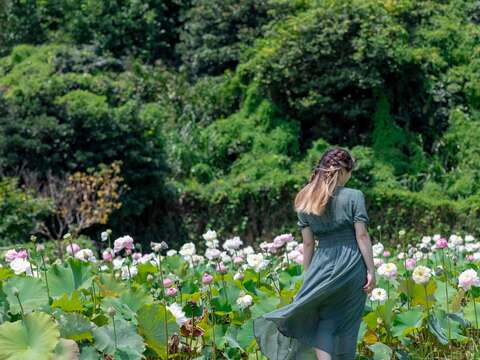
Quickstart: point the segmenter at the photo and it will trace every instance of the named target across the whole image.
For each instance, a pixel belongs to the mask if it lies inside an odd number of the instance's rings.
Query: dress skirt
[[[313,347],[329,352],[333,360],[349,360],[355,358],[357,337],[367,295],[362,289],[366,281],[367,269],[356,240],[353,228],[348,228],[328,234],[322,234],[318,245],[313,254],[310,265],[304,275],[303,282],[292,303],[255,318],[253,323],[254,335],[262,353],[270,360],[317,360]]]

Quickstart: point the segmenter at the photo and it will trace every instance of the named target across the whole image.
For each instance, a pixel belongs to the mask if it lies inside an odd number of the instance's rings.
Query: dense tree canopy
[[[295,231],[295,216],[291,204],[296,191],[306,182],[322,151],[332,144],[348,147],[358,160],[351,186],[365,190],[373,224],[382,224],[391,235],[400,228],[427,230],[478,229],[480,186],[478,139],[480,135],[480,8],[477,2],[462,0],[397,1],[363,0],[271,0],[209,1],[199,0],[143,1],[28,1],[0,0],[0,129],[0,169],[5,178],[33,172],[41,176],[48,171],[64,173],[122,159],[123,175],[130,189],[123,197],[123,206],[111,220],[122,231],[128,231],[146,241],[164,239],[181,242],[212,226],[226,236],[238,234],[252,241],[279,231]]]

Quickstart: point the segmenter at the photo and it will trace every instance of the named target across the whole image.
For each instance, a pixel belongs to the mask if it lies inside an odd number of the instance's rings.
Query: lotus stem
[[[162,299],[166,300],[165,297],[164,287],[163,282],[163,274],[161,262],[161,256],[159,252],[157,255],[158,259],[157,264],[161,285],[160,283],[161,293]]]
[[[406,287],[407,285],[407,307],[409,311],[410,309],[410,277],[409,270],[406,270],[407,272]]]
[[[14,287],[13,289],[12,287],[12,291],[15,297],[16,297],[19,304],[22,316],[22,318],[23,318],[25,314],[24,315],[24,311],[19,295],[19,291],[18,289]]]
[[[169,357],[169,346],[168,341],[169,337],[168,333],[167,314],[167,303],[165,295],[163,279],[163,272],[161,262],[161,256],[160,252],[157,253],[157,257],[158,259],[157,264],[160,280],[161,295],[162,299],[164,302],[164,323],[166,338],[166,342],[167,360]],[[181,299],[181,290],[180,292],[180,301]]]
[[[194,305],[192,301],[191,305],[192,317],[192,327],[190,337],[189,355],[189,359],[193,358],[192,357],[192,351],[193,337],[195,324],[194,323]]]
[[[425,283],[423,286],[424,288],[426,304],[428,317],[430,317],[430,312],[428,298],[427,290],[427,286]]]
[[[443,271],[445,280],[445,284],[446,304],[447,321],[448,327],[448,339],[450,342],[451,334],[451,327],[450,320],[448,316],[449,309],[448,302],[448,280],[447,273],[445,267],[445,258],[443,250],[442,251],[442,264],[444,269]]]
[[[475,317],[476,327],[478,330],[478,318],[476,304],[475,298],[472,292],[471,294],[474,306]]]
[[[209,299],[210,307],[212,311],[212,316],[213,342],[213,359],[215,360],[216,358],[216,348],[215,329],[215,316],[212,302],[211,301],[211,285],[209,282],[208,287],[209,285],[208,295]]]
[[[112,320],[114,332],[114,337],[115,351],[117,351],[117,339],[116,328],[114,316],[112,316]]]
[[[49,303],[50,301],[50,294],[48,281],[47,272],[46,266],[44,258],[43,253],[41,253],[42,265],[44,273],[46,287],[48,299]]]

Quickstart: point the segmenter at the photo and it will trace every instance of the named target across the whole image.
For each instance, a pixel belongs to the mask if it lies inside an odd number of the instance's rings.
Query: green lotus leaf
[[[393,325],[392,330],[393,335],[400,338],[404,337],[411,333],[414,329],[418,329],[422,326],[422,322],[424,315],[422,311],[412,309],[400,314],[395,317]]]
[[[81,360],[99,360],[103,359],[103,355],[102,357],[95,348],[91,346],[85,346],[81,348],[80,359]]]
[[[91,265],[78,259],[70,258],[63,265],[54,264],[47,273],[50,292],[51,297],[60,297],[65,294],[72,295],[75,290],[89,287],[92,280]]]
[[[462,341],[468,339],[461,334],[460,324],[456,321],[452,320],[451,318],[447,318],[446,312],[440,309],[430,313],[430,317],[428,319],[428,328],[431,333],[444,345],[449,342],[449,334],[451,339],[454,339]],[[449,333],[450,328],[450,334]]]
[[[13,277],[7,280],[3,287],[3,290],[7,296],[7,298],[10,308],[10,312],[13,314],[21,313],[21,309],[20,304],[17,298],[13,293],[14,289],[18,290],[18,295],[24,312],[27,313],[40,308],[48,306],[48,297],[45,285],[41,279],[29,277],[20,277]]]
[[[148,293],[140,287],[133,287],[128,291],[122,292],[119,298],[107,297],[103,299],[101,307],[105,312],[108,307],[112,306],[117,312],[117,314],[126,320],[132,320],[136,322],[135,316],[137,311],[144,305],[148,304],[153,302],[153,297]]]
[[[250,319],[244,323],[238,328],[238,332],[236,334],[236,339],[238,343],[243,350],[245,350],[251,345],[254,340],[253,325],[253,321],[254,320]]]
[[[58,310],[53,314],[57,320],[62,338],[70,339],[76,341],[89,340],[93,339],[92,331],[96,326],[85,316],[81,314],[75,313],[66,313]]]
[[[137,316],[139,332],[144,338],[148,346],[156,352],[160,356],[166,356],[166,346],[167,342],[166,331],[167,329],[169,337],[175,332],[179,333],[179,327],[174,317],[168,309],[165,309],[164,305],[160,304],[149,304],[143,306],[138,312]],[[166,329],[165,327],[165,321],[166,323]]]
[[[145,345],[141,336],[137,335],[136,327],[131,323],[119,318],[115,318],[115,330],[112,323],[101,327],[93,329],[93,334],[96,348],[100,351],[108,354],[112,356],[119,350],[126,352],[131,356],[135,355],[135,357],[131,357],[128,359],[141,359],[145,349]]]
[[[471,326],[475,328],[480,329],[480,304],[478,303],[469,302],[463,309],[464,314],[464,318],[470,322]]]
[[[434,297],[436,298],[438,303],[441,307],[445,308],[447,295],[445,289],[445,282],[437,279],[435,281],[437,285],[434,293]],[[452,304],[453,300],[454,300],[457,293],[457,290],[449,284],[447,287],[448,291],[448,304]],[[451,310],[451,307],[449,307],[449,310]]]
[[[372,345],[368,345],[368,348],[374,352],[373,360],[390,360],[392,357],[393,350],[385,344],[378,342]]]
[[[275,309],[280,302],[280,299],[277,297],[259,297],[250,308],[252,314],[252,318],[255,318],[264,314],[265,313],[272,311],[272,309]]]
[[[72,340],[66,339],[61,338],[58,343],[54,351],[54,360],[78,360],[80,355],[78,346],[76,342]]]
[[[99,279],[98,285],[100,289],[100,295],[103,297],[117,297],[121,294],[127,291],[127,287],[124,282],[118,281],[111,273],[107,274],[103,273],[98,276],[98,281]]]
[[[48,314],[39,312],[34,312],[24,316],[23,320],[19,320],[15,322],[7,322],[0,325],[0,359],[5,360],[22,360],[43,359],[47,360],[53,358],[53,352],[60,338],[60,334],[56,324]]]
[[[3,281],[9,278],[14,274],[12,270],[8,268],[4,267],[3,267],[1,268],[0,269],[0,281]]]
[[[50,306],[59,308],[67,312],[82,312],[84,309],[82,304],[80,300],[79,293],[78,291],[74,291],[71,295],[72,296],[68,296],[67,293],[64,293],[63,296],[53,301],[52,305]]]

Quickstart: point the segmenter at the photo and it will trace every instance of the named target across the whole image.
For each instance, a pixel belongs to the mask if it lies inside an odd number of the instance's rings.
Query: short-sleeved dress
[[[261,352],[270,360],[317,360],[314,347],[330,353],[333,360],[354,359],[356,354],[356,342],[367,295],[362,289],[366,280],[367,269],[356,240],[354,222],[363,222],[368,225],[368,220],[363,193],[358,190],[338,185],[322,216],[297,212],[299,228],[310,226],[317,243],[309,266],[305,272],[302,284],[292,303],[264,314],[254,319],[254,334]]]

